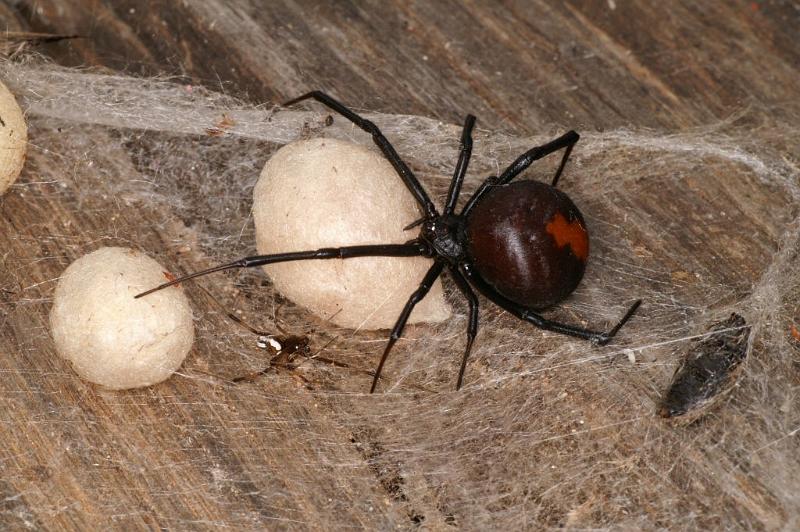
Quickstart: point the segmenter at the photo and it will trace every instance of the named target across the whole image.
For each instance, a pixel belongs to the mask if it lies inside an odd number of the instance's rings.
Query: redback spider
[[[574,291],[583,276],[589,250],[588,233],[581,213],[567,195],[555,187],[579,135],[573,130],[546,144],[532,148],[520,156],[498,176],[488,177],[468,200],[458,215],[455,210],[472,150],[472,133],[476,118],[468,114],[463,128],[459,156],[441,215],[420,183],[376,125],[358,115],[325,93],[312,91],[284,104],[289,106],[310,98],[318,101],[371,135],[375,143],[394,168],[423,211],[422,217],[405,229],[422,226],[418,237],[403,244],[362,245],[246,257],[181,277],[139,294],[137,298],[190,279],[223,270],[253,267],[282,262],[316,259],[342,259],[371,256],[404,257],[421,256],[433,259],[433,263],[416,290],[411,295],[396,322],[375,373],[370,391],[374,392],[386,359],[401,334],[415,305],[425,297],[434,282],[447,267],[458,289],[466,296],[469,307],[466,345],[455,389],[461,388],[466,365],[478,329],[478,300],[472,288],[513,315],[542,329],[591,341],[599,345],[607,344],[640,306],[641,300],[635,301],[617,324],[605,333],[548,320],[536,312],[554,305]],[[551,184],[531,181],[510,182],[535,161],[561,149],[565,151]]]

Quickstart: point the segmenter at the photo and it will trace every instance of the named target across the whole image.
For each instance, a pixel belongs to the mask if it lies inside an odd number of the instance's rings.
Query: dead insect
[[[695,341],[684,359],[675,372],[672,382],[662,401],[657,414],[665,418],[680,416],[699,409],[724,391],[728,390],[735,381],[737,376],[736,370],[745,358],[750,331],[744,318],[733,312],[728,319],[716,323],[711,326],[708,334]]]
[[[308,353],[308,344],[306,341],[305,344],[298,344],[295,346],[287,346],[286,348],[278,350],[271,358],[268,366],[261,370],[242,376],[236,377],[232,379],[232,383],[249,382],[253,381],[259,377],[268,373],[273,370],[285,369],[286,370],[293,370],[297,367],[294,363],[295,359],[302,353]],[[271,341],[276,337],[270,337]]]
[[[232,382],[237,383],[245,381],[252,381],[274,369],[285,369],[292,370],[296,368],[293,363],[298,356],[308,357],[310,353],[310,341],[308,337],[288,334],[278,326],[281,335],[277,335],[256,329],[231,312],[227,314],[229,318],[257,336],[257,347],[267,349],[272,355],[268,366],[259,371],[232,379]]]
[[[222,116],[213,127],[205,129],[206,134],[212,137],[221,137],[231,128],[236,125],[236,122],[226,114],[224,112]]]

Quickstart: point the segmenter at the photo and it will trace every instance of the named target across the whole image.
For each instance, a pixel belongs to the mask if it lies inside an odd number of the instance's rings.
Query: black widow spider
[[[478,329],[478,300],[470,286],[513,315],[542,329],[589,340],[599,345],[607,344],[640,306],[641,300],[635,301],[619,322],[609,332],[599,332],[549,320],[534,311],[552,306],[567,297],[576,287],[582,278],[589,250],[589,240],[582,215],[568,196],[555,187],[579,135],[573,130],[546,144],[532,148],[520,156],[498,176],[487,178],[470,198],[459,214],[454,213],[472,150],[472,132],[477,118],[467,115],[463,129],[459,156],[443,210],[440,214],[419,181],[374,123],[361,117],[330,96],[320,91],[312,91],[284,104],[289,106],[307,99],[315,99],[371,135],[375,143],[397,172],[422,209],[424,215],[405,229],[422,226],[418,237],[403,244],[362,245],[246,257],[181,277],[139,294],[137,298],[190,279],[222,270],[253,267],[282,262],[315,259],[341,259],[370,256],[425,256],[434,261],[417,289],[410,297],[396,322],[375,373],[370,391],[374,392],[386,359],[402,332],[415,305],[425,297],[434,282],[446,267],[469,304],[467,341],[455,389],[461,388],[466,365]],[[551,184],[531,181],[510,182],[538,159],[562,149],[564,154]]]

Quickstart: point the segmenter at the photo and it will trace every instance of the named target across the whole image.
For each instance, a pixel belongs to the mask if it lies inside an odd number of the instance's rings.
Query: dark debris
[[[684,360],[675,372],[672,382],[662,401],[658,411],[659,416],[667,418],[681,416],[706,404],[712,399],[731,386],[736,381],[736,370],[745,359],[750,330],[742,316],[733,312],[728,319],[716,323],[709,327],[709,334],[694,342]]]

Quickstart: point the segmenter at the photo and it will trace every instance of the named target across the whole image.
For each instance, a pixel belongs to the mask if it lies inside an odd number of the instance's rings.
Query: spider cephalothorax
[[[446,216],[438,216],[423,223],[420,233],[419,240],[430,246],[430,258],[438,257],[455,266],[465,258],[466,246],[464,218],[460,216],[448,215]]]
[[[619,322],[608,332],[599,332],[548,320],[536,312],[560,302],[576,288],[582,278],[589,252],[589,237],[583,217],[571,199],[555,187],[579,135],[572,130],[546,144],[532,148],[520,156],[500,176],[487,178],[467,201],[459,214],[455,211],[471,154],[475,116],[468,115],[463,128],[459,158],[441,215],[422,186],[375,124],[361,117],[325,93],[314,91],[288,102],[287,106],[312,97],[372,135],[374,141],[397,172],[422,209],[423,217],[409,227],[421,226],[418,238],[403,244],[363,245],[247,257],[179,278],[136,296],[140,297],[186,280],[221,270],[259,266],[288,261],[376,256],[424,256],[432,259],[433,263],[418,288],[409,298],[392,331],[374,376],[371,392],[375,389],[388,354],[401,334],[414,306],[425,297],[434,282],[446,268],[469,303],[467,340],[456,388],[460,388],[466,365],[478,327],[478,301],[472,287],[510,313],[542,329],[589,340],[600,345],[608,343],[635,312],[642,301],[635,301]],[[511,181],[538,159],[563,149],[564,154],[552,182]]]

